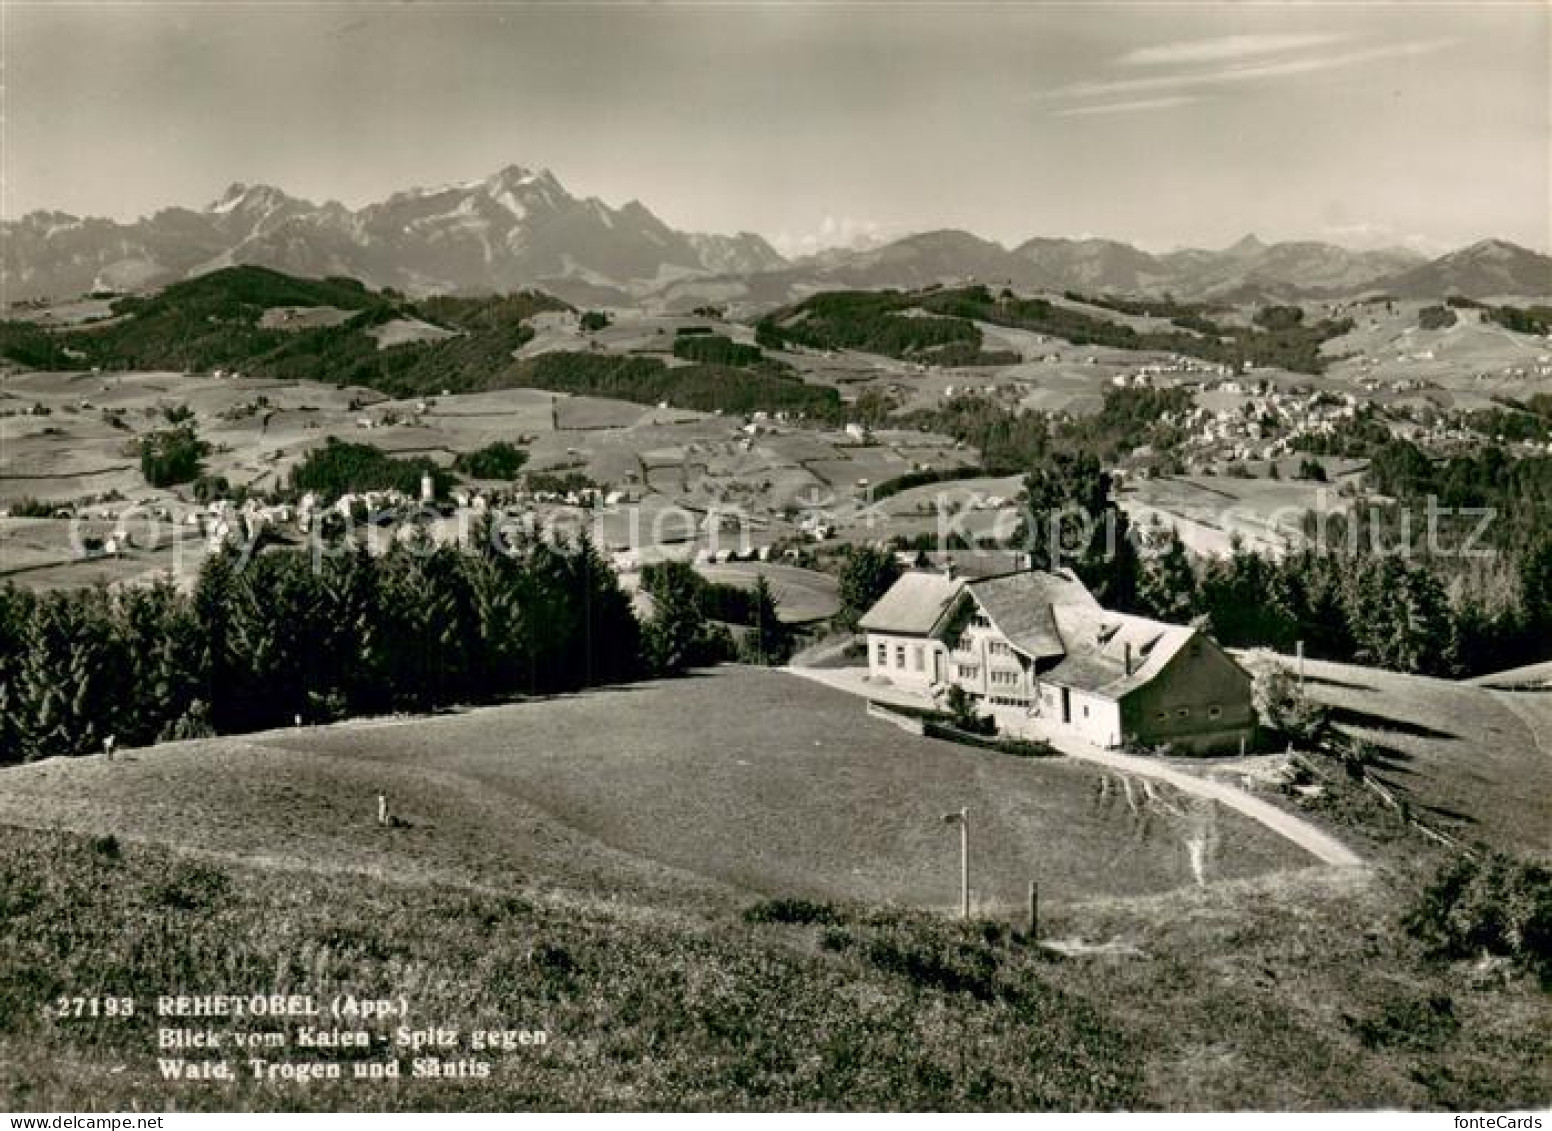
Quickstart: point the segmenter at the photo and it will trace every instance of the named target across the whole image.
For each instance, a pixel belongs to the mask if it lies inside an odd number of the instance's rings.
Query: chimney
[[[1132,645],[1129,641],[1124,643],[1124,667],[1126,676],[1133,674],[1133,660]]]

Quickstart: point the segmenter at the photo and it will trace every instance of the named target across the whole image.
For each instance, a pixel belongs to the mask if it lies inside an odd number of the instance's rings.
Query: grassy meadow
[[[1543,1053],[1552,1002],[1534,976],[1499,958],[1441,958],[1408,931],[1405,918],[1446,853],[1401,831],[1365,844],[1367,869],[1325,869],[1262,827],[1066,760],[1033,761],[911,737],[863,714],[855,698],[777,673],[726,669],[698,677],[427,718],[382,720],[180,744],[6,769],[0,794],[0,1105],[13,1109],[498,1110],[583,1109],[1514,1109],[1552,1102]],[[394,1080],[252,1080],[244,1052],[227,1049],[237,1080],[164,1081],[155,1044],[158,1023],[234,1032],[276,1029],[269,1021],[159,1021],[149,1014],[157,993],[346,993],[408,1000],[408,1026],[544,1030],[546,1044],[504,1053],[438,1052],[487,1062],[488,1077],[414,1079],[408,1052]],[[976,921],[953,921],[957,856],[940,813],[965,802],[976,816]],[[137,995],[132,1020],[58,1020],[47,1008],[62,994]],[[1023,883],[1041,879],[1040,946],[1021,937]],[[269,1059],[362,1060],[361,1051],[291,1049]],[[1354,810],[1316,806],[1307,814],[1351,833]],[[376,792],[392,798],[391,827],[375,824]],[[1192,875],[1190,841],[1198,841],[1206,875]]]
[[[0,845],[0,1105],[14,1110],[1081,1109],[1521,1108],[1548,1102],[1542,1044],[1552,1005],[1512,973],[1436,964],[1397,926],[1394,904],[1406,878],[1313,870],[1136,900],[1099,901],[1058,912],[1043,927],[1054,948],[1032,946],[998,924],[964,925],[901,909],[751,899],[742,909],[705,914],[558,892],[513,895],[478,886],[230,863],[101,836],[2,829]],[[237,1052],[235,1081],[164,1081],[159,1074],[150,996],[160,991],[404,995],[414,1027],[543,1029],[545,1045],[480,1056],[491,1068],[486,1079],[411,1079],[409,1057],[398,1080],[256,1081]],[[132,1020],[56,1020],[45,1009],[59,994],[123,992],[136,989],[140,1008]],[[359,1052],[291,1052],[270,1059],[358,1059]],[[270,1023],[215,1021],[216,1034],[274,1029]]]

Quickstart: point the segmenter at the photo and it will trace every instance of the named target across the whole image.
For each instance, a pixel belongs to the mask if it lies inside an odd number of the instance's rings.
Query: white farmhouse
[[[1069,735],[1103,747],[1168,744],[1198,752],[1232,750],[1253,739],[1255,726],[1251,678],[1218,644],[1197,629],[1104,609],[1073,574],[1030,571],[965,581],[939,573],[905,573],[860,622],[866,634],[870,677],[936,699],[954,685],[961,687],[1009,733]]]

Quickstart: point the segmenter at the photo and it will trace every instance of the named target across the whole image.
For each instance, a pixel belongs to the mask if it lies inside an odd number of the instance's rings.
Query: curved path
[[[1216,801],[1258,822],[1303,849],[1325,864],[1343,867],[1362,867],[1363,860],[1339,841],[1311,823],[1234,786],[1202,777],[1152,759],[1110,751],[1072,738],[1048,735],[1046,739],[1066,756],[1139,777],[1165,782],[1187,794]],[[781,670],[858,696],[919,707],[924,704],[917,696],[864,682],[862,669],[813,669],[789,667]]]

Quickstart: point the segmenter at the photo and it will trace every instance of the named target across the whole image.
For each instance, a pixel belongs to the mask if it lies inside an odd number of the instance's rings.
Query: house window
[[[1089,706],[1084,704],[1083,709],[1083,715],[1085,718],[1089,717]]]
[[[1157,720],[1161,722],[1168,720],[1169,715],[1167,710],[1160,710],[1157,714]]]
[[[1208,708],[1208,717],[1211,719],[1217,719],[1221,717],[1222,713],[1221,707],[1217,705],[1213,705]]]
[[[1190,710],[1186,706],[1178,709],[1176,713],[1178,718],[1183,719],[1189,718],[1190,714]]]
[[[958,665],[957,670],[959,678],[966,680],[977,680],[979,677],[979,666],[975,665]]]
[[[887,667],[888,655],[887,643],[878,643],[876,647],[876,665],[879,667]]]
[[[895,662],[896,668],[904,670],[906,664],[906,650],[904,644],[896,645]]]
[[[913,650],[913,663],[915,672],[922,672],[924,669],[924,650],[922,645],[916,645]]]

